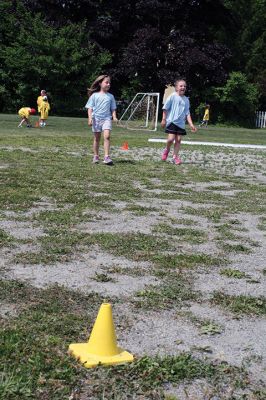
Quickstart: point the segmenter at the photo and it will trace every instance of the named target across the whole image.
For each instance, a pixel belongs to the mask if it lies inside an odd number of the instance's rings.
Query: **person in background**
[[[23,123],[26,123],[26,125],[29,129],[31,127],[30,120],[29,121],[29,116],[35,114],[36,112],[37,111],[33,108],[27,107],[22,107],[18,112],[19,117],[20,115],[21,120],[19,125],[18,126],[19,128],[22,127]]]
[[[48,118],[48,116],[50,109],[50,104],[49,104],[47,96],[43,96],[42,98],[42,102],[39,108],[40,112],[40,116],[39,125],[40,127],[44,127],[46,126],[46,122]]]
[[[210,105],[208,104],[206,104],[204,114],[202,121],[199,126],[200,127],[205,126],[207,128],[209,120],[209,115]]]
[[[40,94],[37,99],[38,112],[40,113],[40,111],[39,107],[40,107],[44,96],[47,96],[46,90],[41,90]]]

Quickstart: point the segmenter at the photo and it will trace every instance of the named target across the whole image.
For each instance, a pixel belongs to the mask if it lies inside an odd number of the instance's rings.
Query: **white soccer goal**
[[[257,111],[256,113],[255,126],[258,128],[266,128],[266,111]]]
[[[124,112],[119,120],[119,125],[128,129],[137,130],[156,131],[158,123],[159,99],[159,93],[137,93],[129,105]]]

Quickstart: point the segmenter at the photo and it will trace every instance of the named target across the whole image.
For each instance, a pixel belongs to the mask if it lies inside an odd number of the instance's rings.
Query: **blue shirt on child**
[[[94,118],[101,120],[111,120],[113,111],[116,110],[116,103],[113,95],[107,92],[108,93],[94,92],[90,97],[87,102],[85,106],[86,109],[90,108],[94,111],[93,112],[92,114]]]
[[[164,105],[163,106],[163,110],[167,110],[166,121],[166,126],[171,125],[169,124],[173,123],[183,129],[185,128],[186,117],[190,114],[190,104],[189,99],[185,96],[181,96],[179,95],[175,92],[168,97]]]

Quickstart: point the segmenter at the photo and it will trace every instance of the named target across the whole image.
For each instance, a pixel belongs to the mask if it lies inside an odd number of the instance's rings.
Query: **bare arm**
[[[93,112],[92,108],[88,108],[88,125],[91,126],[92,124],[92,112]]]
[[[165,110],[163,110],[162,117],[161,125],[163,129],[166,125],[166,121],[167,111]]]
[[[114,122],[117,122],[118,121],[116,113],[116,110],[113,110],[112,113],[112,118]]]
[[[192,131],[192,132],[196,132],[197,130],[197,129],[194,125],[190,114],[188,115],[187,116],[187,120],[190,127]]]

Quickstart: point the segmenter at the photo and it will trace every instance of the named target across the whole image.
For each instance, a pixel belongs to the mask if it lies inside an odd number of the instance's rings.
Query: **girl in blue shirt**
[[[116,103],[113,95],[109,93],[110,85],[111,81],[109,75],[101,75],[96,79],[88,90],[89,99],[85,107],[88,109],[88,125],[92,127],[92,132],[94,133],[93,152],[94,152],[93,163],[99,163],[99,149],[101,134],[103,131],[104,141],[104,164],[113,164],[109,154],[110,150],[110,133],[112,129],[112,119],[117,123],[116,110]]]
[[[181,141],[182,136],[186,135],[185,126],[186,119],[192,131],[196,132],[197,130],[192,121],[190,114],[190,106],[189,99],[185,96],[186,86],[186,81],[182,79],[178,79],[175,83],[175,92],[168,97],[163,107],[163,114],[162,118],[161,125],[164,129],[166,126],[165,132],[168,133],[167,145],[162,154],[162,160],[166,161],[172,145],[174,142],[173,160],[172,162],[177,165],[181,164],[181,160],[178,154],[180,149]]]

